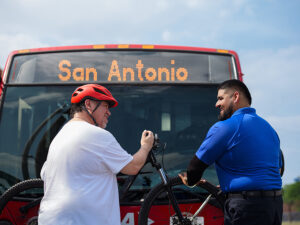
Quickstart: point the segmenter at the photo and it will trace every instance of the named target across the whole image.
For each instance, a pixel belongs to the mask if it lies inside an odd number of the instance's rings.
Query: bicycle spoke
[[[211,193],[201,205],[194,215],[193,215],[192,219],[194,219],[202,210],[207,204],[210,199],[212,196],[212,195]]]

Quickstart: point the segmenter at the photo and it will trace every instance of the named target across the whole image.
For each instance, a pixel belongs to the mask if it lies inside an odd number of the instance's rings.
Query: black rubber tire
[[[138,224],[141,225],[147,225],[148,223],[148,216],[152,206],[154,202],[161,194],[166,192],[166,188],[164,184],[162,183],[156,186],[152,189],[151,190],[146,197],[142,205],[139,213]],[[208,183],[203,183],[199,184],[199,186],[194,188],[200,188],[204,189],[213,196],[213,199],[209,201],[208,205],[204,207],[206,207],[209,205],[218,208],[223,212],[224,205],[225,201],[225,197],[223,195],[217,187],[207,182]],[[182,181],[179,177],[175,177],[169,179],[172,189],[176,188],[176,186],[183,185]],[[220,215],[216,215],[216,219],[220,219]],[[166,224],[169,224],[170,221],[165,220]],[[204,199],[198,200],[202,201],[205,199],[203,198]],[[183,202],[179,202],[180,205]],[[223,213],[222,215],[222,221],[223,219]],[[157,222],[157,220],[154,221]],[[166,195],[168,194],[163,194]]]
[[[43,180],[39,179],[30,179],[18,183],[14,185],[3,193],[3,194],[0,198],[0,214],[1,214],[7,203],[15,197],[15,196],[24,191],[27,190],[34,188],[43,188],[44,182],[43,184]]]

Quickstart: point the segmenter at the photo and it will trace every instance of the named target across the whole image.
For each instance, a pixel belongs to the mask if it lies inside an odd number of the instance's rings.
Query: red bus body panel
[[[21,225],[28,224],[32,220],[37,218],[38,214],[38,206],[30,209],[26,215],[22,214],[18,209],[26,204],[26,202],[12,201],[7,206],[3,211],[1,215],[0,220],[5,220],[13,222],[13,224],[17,225]],[[223,225],[223,214],[222,210],[212,206],[210,207],[205,207],[199,216],[204,218],[204,225]],[[151,225],[164,225],[167,223],[162,223],[162,221],[169,221],[170,210],[168,205],[161,205],[157,206],[152,206],[152,214],[149,215],[149,218]],[[140,206],[121,206],[121,225],[138,225],[138,218]],[[193,213],[199,208],[200,204],[181,204],[180,207],[183,213]]]

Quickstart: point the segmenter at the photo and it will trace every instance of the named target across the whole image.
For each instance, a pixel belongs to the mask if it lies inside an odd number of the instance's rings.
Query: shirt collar
[[[243,107],[245,108],[241,108],[235,111],[232,116],[242,114],[246,114],[246,113],[250,114],[248,113],[252,114],[255,114],[256,112],[257,111],[253,108],[249,107]]]

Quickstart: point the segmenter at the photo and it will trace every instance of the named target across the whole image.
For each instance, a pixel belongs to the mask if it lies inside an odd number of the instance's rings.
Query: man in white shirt
[[[61,130],[56,136],[51,143],[46,161],[41,171],[41,176],[44,182],[44,196],[41,202],[38,221],[39,225],[61,224],[65,225],[69,224],[88,225],[98,224],[113,225],[120,225],[120,212],[117,179],[115,174],[122,172],[123,174],[134,175],[138,173],[145,163],[149,152],[153,145],[154,137],[151,131],[143,131],[141,139],[141,147],[133,156],[127,153],[119,144],[112,134],[105,130],[110,114],[109,107],[116,107],[118,103],[107,89],[101,85],[93,84],[87,84],[76,89],[72,95],[71,102],[71,119]]]

